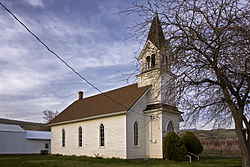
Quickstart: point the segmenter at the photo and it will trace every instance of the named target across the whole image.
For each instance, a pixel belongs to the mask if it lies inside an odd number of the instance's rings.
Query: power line
[[[104,93],[98,88],[85,78],[78,72],[72,67],[56,53],[47,46],[38,36],[34,33],[21,21],[5,6],[0,1],[0,5],[12,16],[33,36],[42,44],[45,48],[63,63],[77,75],[88,84],[99,92],[106,97],[119,105],[125,108],[129,108],[127,106],[122,104],[114,99],[110,97]],[[149,116],[142,114],[131,109],[130,109],[131,111],[140,115],[149,117]]]

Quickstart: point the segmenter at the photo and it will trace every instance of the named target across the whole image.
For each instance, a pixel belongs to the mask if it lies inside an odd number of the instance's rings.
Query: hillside
[[[236,134],[234,129],[215,129],[213,130],[188,130],[191,131],[201,140],[210,139],[237,139]],[[182,137],[183,134],[184,135],[187,130],[181,130],[180,132]]]

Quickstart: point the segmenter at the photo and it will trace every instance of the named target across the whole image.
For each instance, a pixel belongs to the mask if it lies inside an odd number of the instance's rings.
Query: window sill
[[[99,146],[99,149],[106,149],[106,147],[104,146]]]
[[[133,148],[140,148],[139,144],[138,146],[133,146]]]

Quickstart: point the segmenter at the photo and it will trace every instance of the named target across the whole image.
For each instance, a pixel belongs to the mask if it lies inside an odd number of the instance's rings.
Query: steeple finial
[[[156,8],[154,17],[157,16],[158,18],[158,13]]]
[[[153,20],[152,21],[151,26],[149,31],[147,40],[149,40],[159,49],[161,49],[165,42],[165,38],[161,25],[161,23],[158,16],[157,10],[156,9]]]

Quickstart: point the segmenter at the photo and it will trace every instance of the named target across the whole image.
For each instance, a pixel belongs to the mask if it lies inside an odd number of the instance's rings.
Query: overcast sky
[[[135,70],[135,57],[137,54],[139,43],[131,39],[127,39],[129,35],[125,28],[134,24],[137,16],[130,16],[119,14],[119,12],[127,7],[131,6],[131,1],[119,0],[0,0],[6,6],[36,34],[54,51],[58,54],[80,73],[101,90],[105,91],[127,85],[127,81],[121,81],[127,78],[123,73],[129,73]],[[48,109],[61,111],[78,98],[77,92],[82,89],[85,97],[99,93],[83,81],[50,53],[33,37],[11,16],[0,5],[0,95],[0,117],[3,118],[37,122],[43,122],[42,115],[43,110]],[[132,77],[130,84],[135,80]]]

